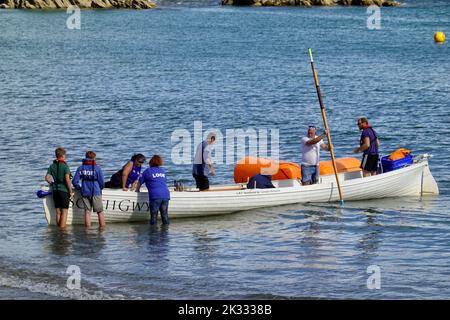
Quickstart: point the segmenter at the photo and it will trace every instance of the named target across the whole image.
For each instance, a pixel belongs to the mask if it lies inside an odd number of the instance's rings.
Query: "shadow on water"
[[[217,243],[216,244],[217,239],[209,234],[206,229],[202,229],[192,233],[193,239],[193,250],[195,254],[196,258],[195,260],[197,264],[202,266],[202,268],[208,268],[213,267],[216,255],[219,249]]]
[[[385,211],[389,211],[396,212],[400,213],[405,211],[410,212],[429,212],[434,211],[436,206],[438,205],[438,201],[440,196],[425,196],[421,198],[416,197],[390,198],[378,199],[359,201],[349,201],[345,202],[344,209],[357,210],[365,211],[369,210],[370,213],[379,213]]]
[[[367,216],[366,223],[363,228],[367,231],[363,233],[356,246],[357,250],[360,254],[359,253],[360,258],[365,259],[376,257],[378,254],[378,249],[382,242],[382,228],[377,222],[377,216],[372,214]]]
[[[170,225],[147,225],[148,231],[148,245],[150,250],[156,252],[154,251],[161,252],[167,252],[167,249],[169,245],[169,231]]]
[[[73,240],[68,227],[64,230],[60,230],[55,226],[48,226],[47,231],[45,238],[46,241],[44,245],[45,249],[56,255],[65,256],[71,254],[73,247]]]
[[[130,230],[136,250],[142,255],[139,259],[144,265],[154,265],[154,263],[161,264],[160,267],[164,268],[164,265],[167,265],[169,250],[170,252],[170,225],[162,225],[159,220],[156,225],[149,225],[148,223],[132,224]]]
[[[105,246],[106,242],[104,236],[104,232],[97,229],[87,229],[83,226],[69,226],[63,230],[58,229],[56,226],[49,226],[45,238],[47,240],[44,247],[52,253],[59,256],[67,256],[76,253],[77,255],[94,258],[97,257]]]

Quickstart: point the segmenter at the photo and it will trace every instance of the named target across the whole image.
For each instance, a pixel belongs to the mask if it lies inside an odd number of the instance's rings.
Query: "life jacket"
[[[103,175],[100,168],[97,165],[95,159],[85,158],[87,159],[83,159],[82,164],[77,170],[78,177],[73,181],[75,188],[80,189],[80,179],[81,181],[81,192],[83,196],[88,197],[93,197],[96,195],[101,194],[101,190],[103,187]]]
[[[85,165],[96,165],[96,161],[97,160],[93,159],[85,158],[87,159],[83,159],[82,164]]]
[[[91,166],[92,166],[92,175],[82,175],[81,178],[85,181],[90,181],[95,182],[93,181],[98,181],[98,179],[95,174],[95,167],[96,163],[95,159],[91,159],[87,158],[82,160],[82,165]]]
[[[56,165],[56,174],[54,175],[52,174],[53,179],[56,192],[57,190],[58,192],[58,185],[61,184],[66,184],[65,178],[64,175],[61,179],[59,176],[59,171],[60,163],[65,164],[66,164],[65,160],[58,158],[53,161]]]

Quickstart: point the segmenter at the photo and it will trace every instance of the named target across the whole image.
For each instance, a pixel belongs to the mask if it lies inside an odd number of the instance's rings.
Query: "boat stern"
[[[428,160],[433,156],[428,154],[424,154],[419,156],[418,156],[416,160],[418,162],[426,162],[426,164],[422,172],[421,187],[421,194],[424,195],[439,195],[439,190],[438,185],[430,170]]]

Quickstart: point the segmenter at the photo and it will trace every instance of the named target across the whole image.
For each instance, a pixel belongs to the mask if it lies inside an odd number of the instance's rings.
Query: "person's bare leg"
[[[62,213],[60,208],[56,208],[56,224],[59,228],[60,225],[61,219],[61,213]]]
[[[87,209],[85,211],[85,226],[86,228],[90,228],[91,226],[91,220],[90,211],[91,210]]]
[[[364,170],[363,171],[363,177],[367,177],[371,176],[371,172]]]
[[[99,228],[100,230],[104,230],[106,226],[105,217],[104,218],[104,213],[103,211],[98,213],[99,224]]]
[[[62,229],[64,229],[66,225],[67,221],[68,211],[68,209],[61,209],[62,211],[60,221],[59,227]]]

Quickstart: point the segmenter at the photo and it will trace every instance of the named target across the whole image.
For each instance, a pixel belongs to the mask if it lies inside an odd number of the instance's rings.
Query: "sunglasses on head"
[[[314,126],[309,126],[309,129],[316,129],[316,127]]]

